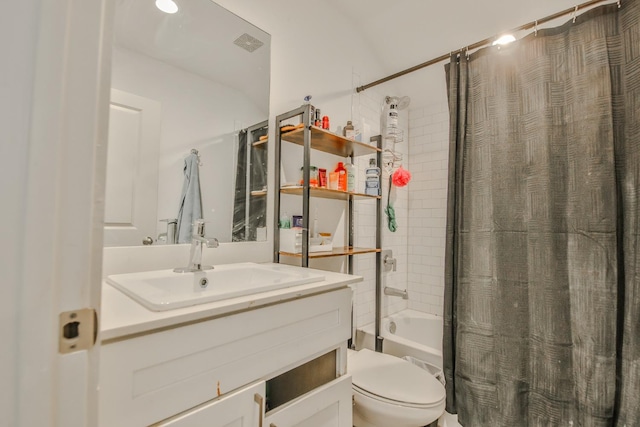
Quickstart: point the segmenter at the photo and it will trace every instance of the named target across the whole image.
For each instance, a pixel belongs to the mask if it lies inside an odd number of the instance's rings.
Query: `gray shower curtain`
[[[640,426],[640,250],[638,203],[640,182],[640,1],[626,0],[619,10],[615,4],[594,9],[558,28],[541,31],[505,48],[492,47],[454,60],[446,67],[451,120],[445,286],[444,355],[448,412],[457,413],[464,427],[565,426]]]

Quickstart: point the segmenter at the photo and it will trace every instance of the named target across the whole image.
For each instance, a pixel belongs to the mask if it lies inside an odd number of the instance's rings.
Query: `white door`
[[[252,386],[246,387],[221,398],[205,404],[170,419],[154,425],[160,427],[255,427],[263,426],[262,419],[264,415],[265,391],[265,382],[263,381]]]
[[[69,339],[58,340],[70,314],[100,309],[103,201],[109,90],[109,57],[113,1],[105,0],[26,0],[3,4],[0,35],[4,41],[2,73],[4,85],[0,92],[0,132],[7,133],[0,140],[0,182],[2,245],[0,252],[0,343],[0,425],[15,427],[89,427],[96,426],[99,346],[93,344],[92,332],[86,349],[72,338],[92,322],[76,317],[77,327],[66,328]]]
[[[105,233],[104,240],[106,246],[122,246],[141,245],[145,237],[157,238],[158,161],[161,125],[161,104],[157,101],[112,88],[110,101],[107,175],[105,197]]]

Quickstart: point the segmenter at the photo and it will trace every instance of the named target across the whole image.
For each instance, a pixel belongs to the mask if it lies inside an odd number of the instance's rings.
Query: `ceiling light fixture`
[[[492,43],[493,46],[498,45],[505,45],[510,43],[516,40],[514,36],[510,34],[507,34],[500,37]]]
[[[160,10],[164,12],[169,14],[173,14],[177,12],[178,11],[178,7],[176,3],[172,0],[156,0],[155,3],[156,7]]]

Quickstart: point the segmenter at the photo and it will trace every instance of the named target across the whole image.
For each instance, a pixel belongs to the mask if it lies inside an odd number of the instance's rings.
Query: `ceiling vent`
[[[248,34],[244,32],[244,34],[238,37],[233,43],[249,52],[253,52],[264,44],[264,43]]]

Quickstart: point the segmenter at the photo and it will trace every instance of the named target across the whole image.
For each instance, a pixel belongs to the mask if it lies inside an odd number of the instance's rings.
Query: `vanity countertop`
[[[143,333],[176,325],[224,315],[296,298],[300,298],[313,294],[337,289],[363,280],[361,276],[351,275],[320,270],[314,270],[325,276],[325,280],[312,283],[271,291],[264,292],[203,304],[171,310],[157,312],[149,310],[118,290],[103,281],[102,292],[100,339],[103,343],[131,335]],[[277,265],[294,269],[302,268],[281,264]]]

